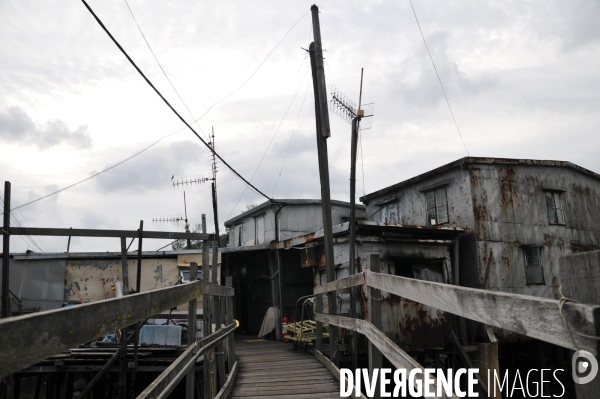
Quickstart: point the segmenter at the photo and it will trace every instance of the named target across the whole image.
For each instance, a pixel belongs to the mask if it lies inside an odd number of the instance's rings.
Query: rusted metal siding
[[[446,345],[445,331],[455,329],[456,323],[454,316],[430,307],[384,292],[382,296],[382,330],[389,338],[406,349],[411,349],[419,347],[441,348]],[[358,236],[357,240],[362,243],[357,246],[358,272],[368,268],[367,261],[369,255],[376,254],[381,257],[381,273],[396,274],[395,260],[403,258],[410,259],[439,260],[445,270],[444,277],[452,276],[451,256],[447,245],[428,243],[416,244],[384,242],[378,241],[372,237],[364,237]],[[334,259],[336,266],[336,278],[340,279],[349,275],[349,243],[347,239],[339,239],[334,245]],[[319,256],[320,266],[315,281],[315,285],[322,285],[326,283],[324,260],[320,258],[324,247],[318,246],[314,252]],[[338,301],[341,305],[339,312],[346,315],[349,313],[349,291],[338,291]],[[357,308],[361,317],[367,318],[365,296],[359,294],[357,300]],[[448,283],[447,278],[444,282]]]
[[[546,297],[559,298],[559,288],[558,257],[573,253],[598,248],[600,235],[600,181],[592,176],[564,167],[521,165],[471,164],[466,168],[470,178],[478,248],[479,282],[483,283],[489,250],[494,251],[488,288],[509,292]],[[527,285],[525,273],[525,261],[523,246],[540,246],[544,279],[544,285]],[[566,225],[550,225],[545,198],[545,190],[557,190],[563,192],[562,197]]]

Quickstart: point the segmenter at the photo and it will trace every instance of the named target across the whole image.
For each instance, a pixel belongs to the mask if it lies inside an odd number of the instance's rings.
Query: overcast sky
[[[0,180],[12,181],[14,207],[77,182],[127,158],[164,136],[178,131],[135,158],[95,178],[15,212],[20,222],[28,226],[121,229],[136,229],[142,219],[146,230],[182,231],[183,226],[155,224],[152,217],[183,215],[183,189],[173,190],[170,179],[210,175],[210,155],[142,79],[79,1],[0,0]],[[600,0],[550,1],[447,1],[413,0],[414,7],[469,153],[473,156],[566,160],[600,173]],[[205,135],[214,127],[218,152],[249,180],[268,149],[252,181],[261,191],[279,198],[319,198],[313,95],[306,49],[311,41],[310,1],[222,1],[218,2],[127,0],[160,63],[196,119],[214,104],[224,98],[198,122]],[[359,197],[468,155],[451,117],[408,0],[396,1],[330,1],[319,5],[328,91],[334,85],[357,103],[361,71],[364,67],[363,102],[376,102],[372,129],[361,132],[365,178],[359,157],[357,190]],[[141,36],[124,0],[89,0],[89,4],[146,75],[188,121],[193,118],[173,90]],[[349,200],[350,125],[331,112],[332,137],[328,140],[332,199]],[[218,178],[220,223],[240,213],[250,204],[261,204],[264,199],[249,189],[240,200],[245,186],[221,164]],[[188,213],[193,225],[205,212],[213,232],[210,187],[187,187]],[[72,240],[71,251],[119,251],[119,240],[76,238]],[[66,238],[35,238],[45,252],[65,252]],[[18,238],[11,239],[11,252],[39,249]],[[295,26],[243,88],[226,98],[244,83],[296,22]],[[145,250],[158,249],[169,241],[144,241]]]

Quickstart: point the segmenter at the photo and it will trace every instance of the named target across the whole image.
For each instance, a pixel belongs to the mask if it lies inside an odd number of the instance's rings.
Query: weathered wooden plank
[[[85,304],[0,320],[0,378],[24,368],[70,348],[92,340],[98,337],[143,320],[153,315],[200,296],[200,281],[142,293]],[[32,336],[36,336],[36,345],[31,345]]]
[[[271,393],[283,395],[289,394],[310,393],[334,392],[339,394],[339,385],[334,383],[326,383],[320,384],[307,381],[306,383],[300,386],[276,387],[267,387],[245,388],[236,388],[233,392],[233,396],[248,396]]]
[[[285,386],[297,383],[304,383],[307,381],[314,381],[312,382],[325,381],[336,382],[336,379],[331,375],[320,372],[316,372],[311,374],[306,375],[300,375],[286,376],[284,379],[279,376],[265,375],[258,377],[248,377],[239,373],[235,383],[237,386],[247,385],[258,386],[266,385],[271,386],[278,386],[282,385]]]
[[[222,387],[220,391],[215,397],[215,399],[226,399],[229,395],[234,386],[234,385],[238,371],[238,362],[235,362],[232,367],[223,387]]]
[[[380,290],[369,286],[368,290],[369,294],[368,299],[369,321],[377,330],[381,330],[382,325],[381,302],[382,295]],[[370,375],[373,375],[374,370],[382,368],[383,359],[381,351],[376,347],[374,343],[369,340],[368,345],[368,367]],[[368,257],[368,263],[370,272],[376,273],[380,272],[380,254],[370,254]],[[380,390],[376,389],[373,397],[376,399],[380,399]],[[379,384],[377,384],[377,388],[379,388]]]
[[[223,286],[218,284],[209,282],[204,280],[200,280],[202,289],[202,295],[219,296],[225,296],[227,297],[234,296],[234,288],[230,287]]]
[[[338,382],[340,379],[340,372],[338,368],[332,363],[331,364],[330,360],[319,351],[315,350],[314,354],[317,359],[328,369],[337,380]],[[356,397],[356,390],[353,390],[351,397]],[[361,397],[362,399],[366,399],[365,396],[361,394],[360,398]],[[338,386],[338,393],[339,391],[339,384]]]
[[[137,397],[140,398],[155,398],[157,394],[165,390],[166,387],[170,384],[174,377],[176,375],[183,370],[188,362],[195,356],[195,352],[198,352],[198,344],[195,343],[190,346],[166,369]]]
[[[10,235],[46,236],[66,236],[101,237],[117,237],[136,238],[140,235],[138,230],[112,230],[88,229],[45,228],[24,227],[10,227]],[[174,232],[150,231],[142,231],[142,238],[153,239],[172,239],[209,240],[213,239],[214,234]]]
[[[366,336],[369,341],[380,350],[383,355],[396,367],[406,369],[407,373],[414,369],[423,369],[423,367],[404,351],[399,347],[381,331],[374,327],[371,323],[361,319],[354,319],[346,317],[326,315],[324,314],[315,314],[315,319],[319,320],[323,322],[333,324],[339,327],[351,330],[356,331]],[[433,383],[432,391],[437,391],[437,380],[432,377]],[[423,381],[423,374],[419,373],[415,378]],[[456,399],[456,396],[451,396],[451,398]],[[441,396],[447,399],[448,396]]]
[[[150,384],[137,398],[142,399],[167,398],[180,381],[183,379],[187,372],[188,368],[192,367],[198,360],[198,359],[206,350],[215,346],[235,330],[235,324],[231,324],[200,340],[188,347],[186,351],[179,356],[173,363]]]
[[[314,294],[322,294],[327,292],[345,289],[352,287],[359,286],[363,284],[363,273],[359,273],[350,276],[339,279],[321,286],[314,287]]]
[[[571,349],[584,349],[597,355],[596,341],[575,334],[571,335],[562,319],[559,309],[559,301],[545,298],[456,286],[384,274],[368,272],[364,275],[368,286],[425,304],[429,306],[480,322],[512,331],[547,342]],[[566,318],[579,332],[595,331],[593,312],[600,310],[600,306],[571,303],[565,303],[563,309]]]

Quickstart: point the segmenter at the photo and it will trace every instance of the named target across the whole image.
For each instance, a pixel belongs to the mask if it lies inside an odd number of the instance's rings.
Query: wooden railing
[[[178,357],[138,398],[165,398],[170,393],[207,350],[221,343],[224,339],[228,339],[229,374],[235,374],[236,367],[233,360],[233,332],[236,327],[232,316],[234,288],[219,285],[203,280],[198,280],[181,285],[85,304],[4,319],[0,321],[0,378],[10,375],[56,354],[104,335],[146,320],[155,315],[186,302],[193,302],[203,294],[205,303],[212,297],[224,297],[227,305],[227,313],[224,327],[198,341],[191,343],[185,352]],[[113,363],[118,355],[108,362]],[[193,317],[195,323],[195,313]]]
[[[586,336],[596,336],[596,327],[600,321],[600,306],[593,304],[585,304],[572,301],[562,301],[544,298],[464,287],[426,281],[375,272],[379,270],[379,255],[369,255],[369,270],[313,288],[319,304],[321,294],[366,285],[370,291],[368,295],[369,321],[319,313],[314,314],[318,324],[323,323],[354,331],[365,335],[369,342],[369,368],[381,367],[381,353],[396,367],[410,370],[423,367],[390,339],[380,330],[381,324],[380,301],[370,300],[381,296],[381,291],[400,296],[472,320],[521,334],[573,350],[584,349],[597,356],[597,341]],[[317,357],[325,359],[321,353],[317,351]],[[322,342],[317,342],[318,349],[322,346]],[[330,343],[330,351],[333,350],[333,343]],[[437,380],[434,384],[437,390]]]

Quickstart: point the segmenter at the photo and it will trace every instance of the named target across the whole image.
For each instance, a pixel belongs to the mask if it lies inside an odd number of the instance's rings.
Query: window
[[[443,187],[438,189],[427,192],[426,193],[427,221],[427,225],[437,225],[441,224],[448,223],[448,209],[447,202],[446,189],[447,188]]]
[[[240,247],[242,246],[242,225],[238,225],[236,226],[235,227],[234,234],[235,246]]]
[[[528,285],[539,284],[544,284],[543,272],[541,258],[540,248],[536,246],[524,246],[525,260],[525,270],[526,280]]]
[[[549,219],[549,223],[555,225],[564,225],[565,223],[563,210],[561,198],[561,192],[557,191],[546,191],[545,195]]]
[[[391,224],[395,224],[399,223],[398,220],[398,207],[397,203],[393,202],[394,203],[389,203],[383,206],[382,213],[382,222],[384,223]]]
[[[255,229],[256,245],[259,245],[264,243],[265,239],[265,237],[264,216],[262,216],[255,219]]]

